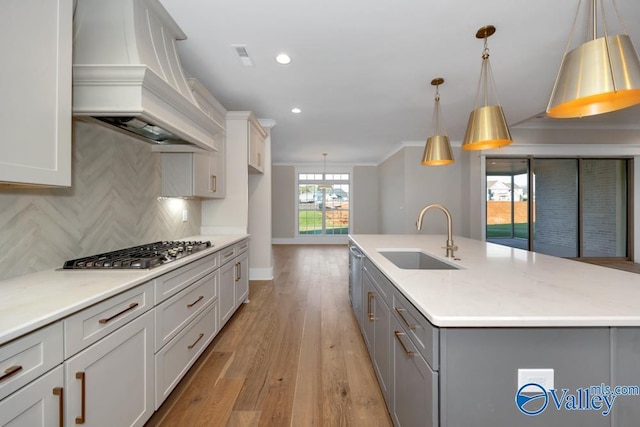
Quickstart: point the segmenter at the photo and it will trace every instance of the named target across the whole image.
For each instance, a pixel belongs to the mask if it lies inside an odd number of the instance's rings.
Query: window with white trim
[[[350,189],[350,173],[298,173],[298,235],[345,235],[349,233],[350,217],[349,203]]]

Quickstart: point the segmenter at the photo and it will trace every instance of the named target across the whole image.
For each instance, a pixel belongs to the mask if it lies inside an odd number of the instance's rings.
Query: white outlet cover
[[[518,382],[517,386],[518,390],[525,385],[529,383],[536,383],[543,387],[547,390],[554,389],[554,369],[518,369]],[[536,387],[528,387],[523,390],[523,392],[540,392]]]
[[[186,209],[185,208],[182,212],[182,222],[187,222],[188,220],[188,210]]]

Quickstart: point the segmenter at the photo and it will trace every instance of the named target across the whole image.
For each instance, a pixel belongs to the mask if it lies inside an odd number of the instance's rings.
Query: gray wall
[[[76,122],[74,126],[72,187],[65,189],[34,189],[0,188],[0,245],[5,249],[0,255],[0,280],[38,271],[61,267],[66,260],[159,240],[175,239],[199,234],[201,219],[201,205],[199,201],[178,199],[158,200],[161,187],[160,154],[151,152],[151,145],[94,124]],[[183,224],[182,220],[182,209],[188,209],[189,221]]]
[[[404,149],[401,149],[378,166],[379,172],[379,229],[381,234],[404,234],[405,230],[403,218],[404,218],[405,202],[405,177],[404,168],[405,164]]]
[[[352,209],[352,233],[357,234],[375,234],[379,233],[378,222],[379,190],[378,183],[378,166],[354,166],[353,170],[352,185],[352,191],[353,197],[351,197]]]
[[[295,206],[297,190],[295,187],[295,166],[278,166],[274,165],[272,168],[272,232],[273,238],[295,238]]]
[[[445,166],[423,166],[420,162],[424,148],[411,146],[403,148],[385,161],[379,166],[380,208],[380,232],[386,234],[400,234],[417,233],[415,226],[418,214],[423,207],[430,204],[442,204],[450,211],[453,219],[453,233],[460,235],[463,223],[467,222],[467,215],[462,209],[462,162],[457,160],[454,164]],[[442,212],[429,211],[425,216],[421,233],[426,234],[447,234],[446,219]],[[461,156],[460,148],[453,147],[454,155],[458,160]]]

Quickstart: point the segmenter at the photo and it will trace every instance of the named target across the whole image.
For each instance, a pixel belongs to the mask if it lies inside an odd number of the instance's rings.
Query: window
[[[339,173],[328,173],[323,177],[323,173],[299,173],[298,178],[298,235],[345,235],[349,233],[349,191],[350,187],[349,174]]]

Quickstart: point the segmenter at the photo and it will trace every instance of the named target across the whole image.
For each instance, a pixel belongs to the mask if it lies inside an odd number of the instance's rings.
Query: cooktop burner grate
[[[211,241],[160,241],[156,242],[95,255],[67,261],[64,264],[63,269],[149,269],[175,260],[189,255],[212,246]]]

